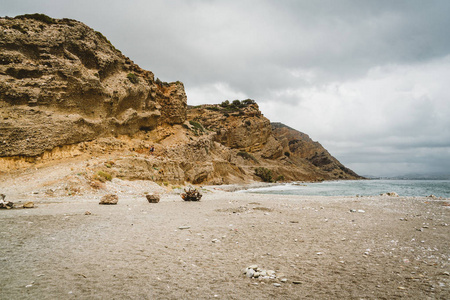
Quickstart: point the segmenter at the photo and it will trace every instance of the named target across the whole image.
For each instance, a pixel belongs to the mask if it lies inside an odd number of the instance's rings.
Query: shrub
[[[100,171],[98,171],[94,176],[93,180],[97,180],[101,182],[110,181],[112,180],[112,175],[106,172]]]
[[[129,73],[127,76],[127,77],[130,81],[131,82],[134,84],[138,83],[138,81],[139,81],[137,76],[135,76],[137,75],[133,73]]]
[[[21,15],[14,17],[17,19],[32,19],[43,22],[47,24],[55,24],[57,23],[56,20],[44,14],[34,13],[36,14],[27,14]]]
[[[223,101],[220,105],[221,107],[225,108],[230,106],[230,104],[229,100],[227,100]]]
[[[195,121],[191,120],[189,122],[193,128],[192,129],[193,132],[197,135],[199,135],[205,132],[206,130],[203,126],[203,125]]]
[[[283,181],[285,180],[285,177],[282,175],[278,175],[276,179],[276,182]]]
[[[255,103],[257,102],[251,99],[245,99],[247,100],[243,100],[242,103],[243,104],[246,106],[253,104],[257,104]]]
[[[255,175],[259,177],[265,182],[273,182],[272,171],[268,169],[263,167],[260,167],[255,169]]]
[[[191,121],[193,120],[189,121],[189,122],[195,129],[203,131],[205,130],[203,126],[199,123],[195,121]]]
[[[241,104],[240,100],[233,100],[232,105],[233,106],[237,107],[241,107]]]
[[[252,160],[257,163],[258,163],[257,159],[251,154],[244,151],[241,151],[237,153],[237,155],[243,157],[244,159],[248,159]]]

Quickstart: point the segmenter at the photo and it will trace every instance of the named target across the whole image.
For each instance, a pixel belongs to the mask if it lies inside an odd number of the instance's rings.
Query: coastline
[[[273,195],[229,192],[204,186],[202,200],[198,202],[183,202],[176,192],[161,193],[161,203],[151,204],[146,201],[143,193],[125,189],[122,182],[118,205],[104,206],[98,204],[99,194],[87,194],[78,196],[50,197],[40,194],[24,197],[21,201],[33,199],[37,207],[31,209],[0,210],[0,265],[3,276],[0,286],[1,299],[17,298],[30,299],[78,298],[207,299],[211,298],[242,299],[247,297],[285,299],[314,298],[406,298],[410,299],[445,298],[450,297],[450,278],[449,274],[450,244],[449,235],[450,211],[446,201],[406,197],[340,197]],[[252,264],[276,271],[277,279],[248,278],[241,271]],[[160,187],[154,186],[154,192],[163,192]]]

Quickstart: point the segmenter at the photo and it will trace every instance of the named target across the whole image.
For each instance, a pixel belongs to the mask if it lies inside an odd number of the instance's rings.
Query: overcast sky
[[[257,101],[264,115],[272,121],[282,122],[309,135],[313,139],[319,142],[344,164],[360,174],[381,176],[411,173],[450,172],[450,1],[334,0],[253,0],[102,0],[98,1],[32,0],[1,0],[0,16],[13,16],[26,13],[44,13],[52,17],[76,19],[101,32],[120,50],[143,68],[151,71],[163,81],[182,81],[185,85],[189,104],[194,105],[250,98]]]

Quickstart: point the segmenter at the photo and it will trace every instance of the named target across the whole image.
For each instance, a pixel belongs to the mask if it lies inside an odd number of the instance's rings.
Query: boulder
[[[23,204],[23,208],[34,208],[34,202],[30,201],[27,202]]]
[[[118,203],[118,196],[114,194],[107,194],[102,197],[99,203],[99,204],[108,205],[114,205]]]
[[[148,194],[150,195],[146,195],[146,197],[149,203],[159,203],[160,199],[160,196],[156,194]]]

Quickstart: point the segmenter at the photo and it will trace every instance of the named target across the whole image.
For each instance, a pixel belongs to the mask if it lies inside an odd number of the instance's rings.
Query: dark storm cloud
[[[127,1],[120,0],[102,1],[30,1],[4,0],[0,9],[0,14],[12,16],[25,13],[41,12],[57,18],[67,17],[79,20],[101,32],[119,49],[142,67],[154,72],[155,76],[167,81],[183,80],[190,104],[217,103],[226,99],[247,98],[256,99],[266,115],[274,121],[281,121],[311,135],[345,163],[366,174],[382,171],[400,173],[407,169],[420,168],[426,172],[439,168],[439,161],[450,158],[450,149],[445,141],[450,140],[449,101],[450,38],[447,31],[450,26],[450,1],[352,1],[348,0],[310,1],[285,0],[277,1],[221,1],[217,0]],[[382,168],[374,167],[373,158],[377,159]],[[414,152],[414,149],[429,149],[430,156],[423,150]],[[449,167],[441,163],[442,169]]]

